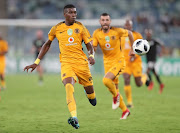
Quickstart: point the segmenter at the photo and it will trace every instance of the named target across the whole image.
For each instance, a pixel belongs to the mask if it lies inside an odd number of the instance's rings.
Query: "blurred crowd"
[[[108,0],[80,0],[76,1],[68,0],[8,0],[8,18],[14,18],[19,19],[17,18],[30,19],[63,19],[63,9],[64,5],[71,3],[77,7],[78,19],[91,19],[95,18],[95,19],[99,18],[100,14],[104,12],[108,12],[111,15],[112,19],[125,19],[130,17],[134,23],[134,29],[138,31],[144,35],[144,29],[150,28],[154,31],[154,35],[162,40],[169,50],[168,49],[166,53],[170,54],[175,55],[180,52],[174,52],[175,48],[180,48],[180,43],[179,45],[180,40],[179,35],[180,37],[180,0],[144,0],[146,1],[138,0],[112,0],[111,2]]]

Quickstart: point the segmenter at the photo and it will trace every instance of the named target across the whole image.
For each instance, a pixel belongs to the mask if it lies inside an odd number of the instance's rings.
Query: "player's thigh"
[[[62,63],[61,66],[61,78],[63,82],[64,80],[65,79],[71,77],[73,78],[76,83],[77,78],[76,77],[75,71],[74,73],[73,69],[70,64],[64,63]]]
[[[105,74],[106,74],[109,72],[112,66],[111,64],[106,64],[108,65],[104,65]],[[120,83],[119,82],[119,78],[114,76],[113,77],[113,82],[116,84]],[[113,73],[113,75],[114,75],[114,74]],[[105,75],[105,76],[106,76],[107,75]]]
[[[152,70],[155,66],[155,62],[153,61],[148,61],[148,62],[147,66],[148,64],[148,69]]]
[[[118,78],[120,74],[122,74],[124,72],[125,66],[125,61],[121,61],[117,62],[110,68],[108,72],[110,72],[114,74],[116,79],[117,78]]]
[[[142,75],[142,62],[134,62],[134,63],[131,69],[132,69],[133,76],[136,77],[141,77]]]
[[[73,67],[73,69],[75,73],[78,78],[80,84],[81,84],[85,87],[89,86],[93,86],[93,81],[90,71],[88,64],[89,63],[86,64],[78,65],[78,68],[77,65]]]

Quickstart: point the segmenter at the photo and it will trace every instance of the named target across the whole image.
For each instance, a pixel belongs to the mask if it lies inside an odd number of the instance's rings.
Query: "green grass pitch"
[[[156,82],[153,90],[149,92],[145,86],[139,88],[135,87],[134,79],[131,79],[133,99],[135,108],[130,109],[131,113],[127,120],[119,120],[122,113],[120,109],[114,110],[111,109],[112,97],[108,90],[105,87],[102,82],[103,75],[93,75],[94,83],[97,99],[97,106],[93,107],[88,101],[84,93],[83,87],[77,83],[75,86],[75,95],[77,106],[77,110],[80,127],[77,131],[67,123],[67,120],[70,116],[66,103],[65,91],[59,75],[45,75],[44,79],[45,81],[43,86],[38,86],[38,77],[34,74],[25,74],[21,75],[7,75],[6,78],[8,88],[5,90],[0,92],[1,99],[0,104],[0,133],[69,133],[73,132],[82,133],[179,133],[180,131],[180,90],[180,77],[161,77],[166,86],[162,95],[158,95],[159,88]],[[123,87],[122,77],[120,77],[120,86],[119,84],[120,91],[126,102]]]

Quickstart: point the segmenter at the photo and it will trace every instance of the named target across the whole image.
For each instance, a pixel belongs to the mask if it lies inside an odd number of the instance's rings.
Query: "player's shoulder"
[[[62,25],[65,24],[65,21],[61,21],[63,22],[60,22],[52,27],[56,28],[60,26],[64,26]]]
[[[111,30],[119,32],[119,31],[126,30],[124,28],[112,26],[113,27],[110,27]]]
[[[84,26],[81,22],[77,21],[75,21],[76,24],[80,26]]]
[[[117,27],[111,26],[110,29],[113,30],[119,30],[120,28],[121,27]]]
[[[8,44],[7,40],[1,40],[3,44]]]
[[[136,31],[132,31],[133,33],[137,35],[141,35],[142,34]]]
[[[101,28],[99,28],[95,30],[94,33],[95,34],[96,34],[101,31]]]
[[[140,33],[136,31],[132,31],[133,35],[137,36],[138,37],[143,38],[141,33]]]

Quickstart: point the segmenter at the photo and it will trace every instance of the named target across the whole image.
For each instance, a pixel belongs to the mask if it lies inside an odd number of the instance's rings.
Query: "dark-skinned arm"
[[[0,52],[0,56],[5,56],[3,55],[7,54],[8,51],[2,51],[4,52]]]
[[[128,35],[131,45],[131,49],[129,55],[131,56],[135,56],[135,54],[132,47],[134,40],[134,38],[131,31],[128,31]]]
[[[52,41],[48,40],[43,44],[43,45],[41,49],[37,59],[40,59],[41,60],[48,51],[51,45]],[[32,69],[31,72],[39,65],[35,63],[34,63],[30,65],[29,65],[24,68],[24,71],[27,70],[27,73],[30,68]]]
[[[94,65],[95,64],[94,55],[94,49],[92,43],[92,41],[90,41],[90,42],[86,44],[86,47],[88,51],[88,56],[89,54],[88,60],[91,65]]]

